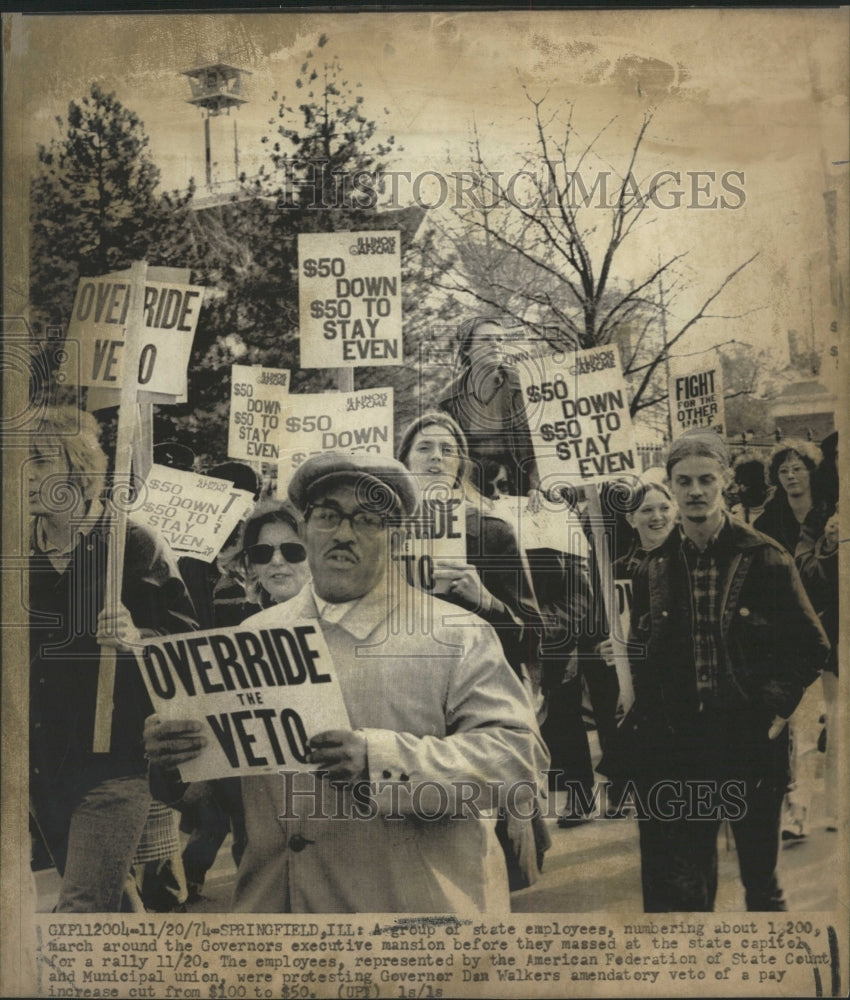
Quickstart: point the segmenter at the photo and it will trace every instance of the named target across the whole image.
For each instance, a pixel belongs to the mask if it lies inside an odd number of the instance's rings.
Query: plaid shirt
[[[724,514],[722,522],[702,551],[686,536],[680,525],[682,546],[689,572],[693,614],[693,635],[694,663],[697,691],[702,706],[718,704],[726,692],[725,673],[718,646],[722,573],[725,561],[722,557],[721,535],[728,522]]]

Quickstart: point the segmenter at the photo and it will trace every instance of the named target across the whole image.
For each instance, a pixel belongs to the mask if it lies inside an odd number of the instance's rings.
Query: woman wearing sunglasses
[[[263,608],[288,600],[298,593],[311,576],[306,559],[306,551],[299,537],[299,519],[295,510],[288,502],[275,501],[259,505],[246,523],[244,528],[242,554],[246,577],[246,590],[249,601]]]
[[[241,551],[236,560],[242,567],[247,598],[239,607],[238,622],[261,609],[288,600],[298,592],[310,577],[305,550],[298,536],[299,515],[288,502],[268,501],[258,504],[243,526]],[[238,868],[247,843],[240,778],[223,778],[189,785],[180,806],[184,819],[183,829],[191,835],[182,855],[191,903],[201,900],[205,879],[227,834],[233,832],[232,856]]]

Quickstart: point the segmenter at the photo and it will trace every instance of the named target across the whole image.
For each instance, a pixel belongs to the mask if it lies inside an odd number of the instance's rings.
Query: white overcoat
[[[393,579],[390,593],[383,583],[350,607],[336,625],[320,619],[310,586],[289,601],[266,609],[242,623],[254,627],[281,627],[296,620],[317,618],[332,657],[352,726],[366,736],[369,794],[357,804],[348,788],[343,791],[310,774],[261,776],[242,779],[249,844],[240,866],[234,900],[234,911],[258,913],[289,912],[490,912],[510,910],[505,859],[494,832],[493,808],[501,804],[530,816],[533,790],[549,760],[525,691],[505,659],[496,633],[486,622]]]

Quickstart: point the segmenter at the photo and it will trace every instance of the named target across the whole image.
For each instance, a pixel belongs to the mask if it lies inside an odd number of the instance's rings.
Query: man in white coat
[[[509,910],[509,897],[504,855],[493,831],[497,807],[531,816],[538,777],[549,761],[527,695],[504,658],[496,632],[478,618],[459,623],[457,608],[410,588],[391,564],[392,528],[413,512],[418,499],[412,479],[400,463],[376,456],[328,453],[308,459],[295,473],[289,489],[290,500],[304,513],[304,540],[313,580],[295,598],[254,615],[242,625],[265,629],[297,620],[318,619],[338,676],[352,728],[310,734],[308,749],[316,773],[271,775],[242,779],[248,843],[238,874],[233,908],[240,912],[449,912]],[[203,744],[199,724],[156,722],[148,727],[146,749],[159,769],[175,768],[198,754]]]

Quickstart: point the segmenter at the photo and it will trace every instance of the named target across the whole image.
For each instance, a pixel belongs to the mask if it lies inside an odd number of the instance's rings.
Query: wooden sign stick
[[[610,637],[614,648],[615,666],[619,684],[619,700],[626,712],[634,701],[634,693],[626,646],[619,637],[619,614],[615,599],[615,590],[611,554],[604,526],[599,488],[593,484],[585,488],[601,586],[603,603],[610,630]]]
[[[113,500],[108,532],[108,555],[103,607],[116,610],[121,602],[125,543],[133,444],[137,419],[138,370],[147,266],[146,262],[133,262],[130,272],[130,302],[123,348],[123,369],[119,408],[113,490]],[[92,750],[96,753],[108,753],[110,749],[112,724],[116,663],[116,649],[111,647],[104,647],[100,659]]]

